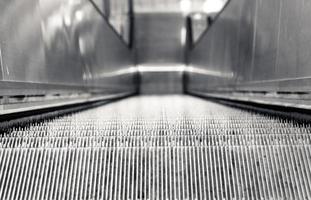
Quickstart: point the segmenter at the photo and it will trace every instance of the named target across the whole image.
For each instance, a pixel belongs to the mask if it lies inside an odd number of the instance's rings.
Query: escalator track
[[[171,95],[169,96],[139,96],[129,98],[98,107],[36,122],[24,127],[12,127],[2,132],[0,139],[0,199],[198,199],[311,199],[311,165],[310,124],[306,122],[302,123],[295,120],[232,107],[185,95]]]

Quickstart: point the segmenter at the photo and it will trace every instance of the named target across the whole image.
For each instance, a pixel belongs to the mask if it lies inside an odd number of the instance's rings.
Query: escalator
[[[0,138],[0,199],[220,199],[307,199],[311,197],[310,173],[311,158],[310,137],[311,128],[309,122],[287,117],[267,114],[255,110],[236,107],[186,95],[164,95],[162,96],[136,96],[80,111],[65,114],[38,121],[30,121],[22,126],[7,128]]]
[[[306,0],[146,0],[0,0],[0,200],[126,200],[131,199],[158,200],[247,200],[274,200],[311,199],[311,69],[311,22],[310,18],[311,4]]]

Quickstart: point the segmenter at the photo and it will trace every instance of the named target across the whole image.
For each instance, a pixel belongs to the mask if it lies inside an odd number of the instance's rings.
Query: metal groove
[[[128,99],[109,105],[70,115],[32,124],[26,127],[13,127],[0,136],[0,199],[68,199],[72,200],[85,199],[215,199],[311,199],[311,148],[311,129],[309,123],[299,123],[291,119],[278,118],[228,107],[186,96],[143,97]]]

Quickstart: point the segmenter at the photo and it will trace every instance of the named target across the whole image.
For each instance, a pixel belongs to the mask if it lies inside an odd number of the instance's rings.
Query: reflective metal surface
[[[1,66],[0,96],[25,95],[58,95],[62,86],[64,93],[98,93],[107,94],[129,92],[133,92],[136,90],[134,64],[132,53],[121,39],[111,28],[107,22],[88,0],[27,0],[23,1],[15,0],[10,1],[0,0],[0,68]],[[94,2],[100,7],[102,2],[98,0]],[[54,92],[58,89],[58,93]]]
[[[131,17],[133,10],[130,9],[132,9],[132,5],[131,5],[134,0],[100,0],[104,2],[107,8],[106,11],[106,16],[110,23],[121,37],[127,44],[129,44],[131,39],[130,37],[131,25],[132,22],[130,21],[132,16]]]
[[[252,1],[244,0],[232,0],[190,54],[191,69],[188,74],[188,90],[199,92],[222,92],[226,91],[237,92],[257,92],[280,93],[309,93],[311,88],[310,79],[311,72],[310,63],[310,56],[311,48],[310,41],[311,36],[309,14],[311,11],[311,5],[309,1],[303,0],[294,1],[288,0],[278,0],[274,1],[266,0],[256,0]],[[207,73],[199,73],[203,71]]]
[[[227,0],[173,0],[134,0],[134,4],[135,12],[140,13],[173,13],[190,12],[209,12],[214,11],[218,9],[218,7],[223,7],[223,6]]]

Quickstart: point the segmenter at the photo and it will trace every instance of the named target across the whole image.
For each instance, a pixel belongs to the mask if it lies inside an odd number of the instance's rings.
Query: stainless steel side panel
[[[282,3],[281,12],[280,25],[278,51],[278,57],[276,65],[276,78],[293,78],[301,76],[304,77],[303,73],[299,75],[298,71],[300,71],[299,62],[300,58],[299,54],[300,44],[300,36],[302,25],[301,17],[302,7],[302,1],[297,1],[283,0]]]
[[[265,92],[288,92],[292,93],[310,92],[311,86],[310,82],[311,68],[311,22],[310,18],[311,4],[308,0],[299,0],[295,1],[287,0],[231,0],[227,6],[213,25],[190,53],[190,65],[188,69],[188,90],[200,92],[230,91]]]
[[[0,45],[2,57],[3,80],[22,81],[32,81],[36,82],[44,80],[49,81],[49,75],[47,71],[43,35],[41,29],[41,22],[40,9],[38,0],[24,0],[26,1],[13,0],[9,1],[1,0],[0,3]]]
[[[23,88],[23,83],[27,84],[29,83],[37,85],[31,91],[27,86],[28,95],[33,95],[37,90],[44,91],[46,88],[47,94],[51,87],[45,87],[50,84],[64,86],[68,92],[68,87],[74,87],[73,92],[79,87],[84,92],[98,92],[109,93],[133,91],[136,87],[134,83],[135,73],[132,69],[133,64],[133,59],[132,52],[116,34],[88,0],[12,0],[8,1],[4,0],[0,0],[0,68],[1,66],[0,96],[9,95],[14,95],[14,91],[8,91],[6,87],[8,83],[12,84],[17,83],[16,96]],[[97,5],[101,5],[101,1],[96,1]]]

